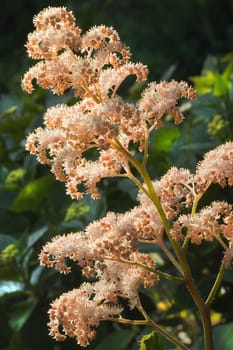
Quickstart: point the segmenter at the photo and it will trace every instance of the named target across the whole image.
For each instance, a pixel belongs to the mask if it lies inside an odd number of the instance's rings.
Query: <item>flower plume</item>
[[[35,32],[29,34],[26,46],[30,57],[41,60],[27,72],[23,79],[23,88],[31,94],[33,90],[32,80],[36,80],[41,87],[52,90],[55,94],[62,94],[68,89],[72,89],[78,100],[73,106],[59,105],[49,108],[44,117],[45,128],[39,128],[27,137],[26,149],[37,156],[38,161],[44,164],[50,164],[53,172],[57,179],[66,183],[67,192],[72,198],[81,199],[83,194],[80,190],[80,184],[85,184],[87,192],[94,198],[100,197],[96,184],[104,177],[123,176],[128,173],[129,163],[127,156],[118,151],[119,142],[129,153],[129,145],[133,143],[138,145],[138,150],[143,152],[148,132],[157,127],[161,126],[164,114],[169,113],[173,116],[176,124],[180,123],[184,117],[177,106],[180,97],[194,98],[195,94],[193,90],[187,83],[174,81],[149,84],[138,103],[134,104],[124,101],[117,93],[123,81],[130,75],[135,75],[138,82],[147,79],[148,70],[146,66],[141,63],[134,63],[130,61],[131,54],[129,48],[122,43],[117,32],[111,27],[107,27],[103,25],[95,26],[85,33],[81,34],[80,28],[76,26],[73,14],[64,8],[49,7],[34,17]],[[87,159],[85,155],[90,149],[97,149],[98,157],[94,160]],[[117,137],[118,147],[115,141]]]

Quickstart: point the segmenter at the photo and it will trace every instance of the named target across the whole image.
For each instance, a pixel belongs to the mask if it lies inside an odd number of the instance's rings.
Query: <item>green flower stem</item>
[[[144,264],[137,261],[133,261],[122,259],[118,260],[121,262],[123,262],[132,265],[140,267],[153,273],[157,275],[166,279],[172,280],[178,282],[182,282],[184,281],[183,278],[177,277],[161,271],[157,269],[150,268],[150,267]]]
[[[111,318],[108,320],[112,321],[125,324],[129,324],[143,326],[148,326],[152,328],[167,339],[173,344],[175,345],[177,349],[184,350],[190,350],[177,339],[172,335],[165,329],[158,325],[152,320],[150,319],[148,315],[146,316],[148,317],[144,320],[134,320],[126,319],[121,317],[117,318]]]
[[[193,279],[189,264],[186,257],[186,253],[184,248],[180,246],[177,242],[173,240],[170,234],[170,225],[167,219],[159,198],[155,190],[151,179],[145,167],[134,158],[121,144],[119,140],[116,138],[114,139],[115,143],[111,145],[124,155],[128,160],[136,169],[142,178],[149,193],[149,197],[152,201],[157,209],[164,226],[166,232],[170,242],[176,254],[178,262],[172,254],[169,258],[177,269],[183,276],[185,285],[193,299],[196,306],[199,312],[203,328],[205,344],[205,350],[213,350],[213,342],[211,325],[209,304],[205,303],[200,294]],[[157,327],[159,326],[153,324],[153,321],[148,321],[150,326],[159,331]],[[195,213],[199,199],[198,196],[193,207],[193,211]],[[180,349],[188,349],[185,347],[180,347]],[[169,339],[166,334],[165,336]]]
[[[149,138],[150,130],[148,129],[145,130],[145,135],[144,150],[144,155],[142,163],[142,165],[145,169],[147,163],[148,157],[149,140]]]
[[[201,199],[202,195],[202,193],[197,195],[196,195],[194,199],[191,213],[191,217],[193,217],[195,214],[196,213],[198,204],[200,199]],[[187,235],[184,241],[182,248],[185,249],[187,248],[189,242],[189,238],[188,235]]]
[[[144,309],[142,305],[139,296],[138,298],[138,302],[137,307],[144,317],[147,323],[147,325],[151,327],[160,334],[162,335],[172,343],[179,349],[183,350],[187,350],[189,349],[176,338],[165,329],[153,321],[147,313],[145,309]]]
[[[123,154],[136,169],[144,181],[145,184],[148,190],[149,196],[150,200],[151,199],[155,206],[159,214],[165,230],[172,245],[175,252],[181,249],[180,248],[180,247],[177,242],[176,242],[171,238],[170,233],[170,225],[167,219],[164,211],[160,202],[160,200],[154,188],[153,184],[147,171],[145,167],[132,156],[130,152],[129,152],[121,145],[120,141],[116,138],[114,139],[115,143],[113,144],[112,142],[112,147],[116,149]],[[182,270],[179,265],[179,264],[172,254],[171,255],[170,251],[168,257],[173,264],[182,275]],[[146,190],[142,191],[144,192],[148,195]],[[141,185],[140,188],[141,190]]]
[[[222,263],[219,270],[218,274],[211,290],[207,299],[206,300],[206,305],[210,306],[212,303],[215,297],[218,290],[219,290],[220,284],[221,284],[225,269],[224,263],[222,261]]]
[[[90,90],[87,83],[83,80],[82,81],[81,86],[88,94],[97,104],[100,104],[101,103],[101,99]]]
[[[127,176],[130,180],[134,182],[137,187],[149,197],[150,197],[150,195],[147,190],[141,183],[132,173],[128,172]]]
[[[146,169],[142,168],[140,173],[147,187],[150,194],[151,199],[153,202],[159,214],[164,226],[164,228],[166,232],[170,242],[177,256],[179,260],[179,258],[182,253],[182,249],[178,243],[174,240],[173,239],[170,234],[170,225],[167,219],[159,198],[155,190],[152,182]],[[168,257],[173,264],[182,275],[184,274],[180,265],[171,253],[167,250],[166,253]]]
[[[116,138],[113,140],[115,141],[114,143],[109,140],[113,149],[115,149],[123,154],[133,165],[137,170],[139,173],[140,164],[125,148],[121,145],[120,141]],[[132,171],[128,171],[127,174],[123,174],[126,176],[134,182],[139,189],[143,192],[149,197],[151,197],[150,196],[148,192],[141,182],[130,172]]]
[[[148,325],[150,326],[156,331],[162,335],[177,347],[177,349],[183,350],[187,350],[190,348],[188,348],[177,339],[170,334],[170,333],[166,331],[167,330],[161,327],[152,320],[151,319],[148,321]]]
[[[183,253],[182,260],[183,261],[180,261],[184,274],[184,280],[186,287],[187,288],[195,303],[199,312],[203,328],[205,345],[205,350],[212,350],[214,349],[213,345],[212,330],[210,316],[210,312],[209,305],[205,303],[200,294],[193,279],[190,268],[185,255]]]
[[[184,277],[184,281],[186,286],[194,301],[198,309],[202,323],[204,334],[205,346],[205,350],[213,350],[213,345],[212,330],[211,326],[209,305],[205,303],[200,294],[193,279],[191,271],[186,256],[185,249],[179,246],[179,244],[170,237],[169,231],[169,222],[165,227],[167,234],[175,252],[178,259],[180,268],[179,271],[181,271]],[[149,176],[145,170],[142,174],[142,176],[147,185],[147,186],[152,198],[154,198],[154,203],[160,214],[160,210],[157,206],[157,195],[154,189],[153,185]],[[200,197],[196,196],[196,201],[194,205],[193,210],[195,213]],[[165,221],[161,215],[162,222],[165,224]]]
[[[186,256],[185,249],[179,246],[179,244],[171,238],[170,233],[170,227],[169,223],[166,218],[165,214],[162,208],[158,197],[155,191],[151,180],[146,170],[147,169],[141,169],[141,175],[147,186],[150,196],[158,211],[160,215],[161,219],[163,223],[169,239],[172,245],[178,259],[179,263],[174,264],[184,277],[184,282],[196,305],[199,312],[203,327],[204,336],[205,342],[205,350],[213,350],[212,327],[211,329],[210,314],[209,305],[206,305],[201,297],[199,292],[193,279],[191,271]],[[197,204],[199,199],[198,199],[196,203]],[[175,257],[174,260],[176,262]]]

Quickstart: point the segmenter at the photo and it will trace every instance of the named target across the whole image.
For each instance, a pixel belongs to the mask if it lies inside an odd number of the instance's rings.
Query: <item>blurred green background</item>
[[[57,233],[81,230],[91,221],[105,214],[107,210],[123,211],[135,205],[136,189],[127,181],[104,180],[101,184],[102,200],[94,201],[87,197],[80,202],[72,201],[65,195],[63,184],[56,182],[46,167],[40,165],[24,151],[24,141],[27,134],[41,123],[43,114],[49,105],[68,101],[69,96],[57,97],[38,88],[31,96],[21,91],[21,79],[24,73],[35,62],[28,58],[24,46],[28,33],[33,30],[32,17],[46,6],[66,6],[73,11],[83,32],[93,25],[103,24],[112,26],[118,31],[121,38],[131,49],[133,62],[140,61],[148,65],[150,71],[149,80],[172,79],[183,79],[192,82],[200,94],[196,101],[181,105],[188,119],[178,128],[169,123],[151,136],[149,167],[152,177],[159,177],[173,164],[194,169],[196,163],[208,149],[232,138],[233,128],[233,0],[117,0],[75,0],[71,1],[17,0],[13,2],[1,0],[0,20],[1,35],[0,40],[0,350],[70,350],[79,348],[72,339],[60,344],[48,337],[47,320],[47,310],[50,302],[63,292],[78,286],[82,280],[79,269],[75,268],[72,274],[64,277],[50,270],[39,267],[37,257],[43,244]],[[148,311],[152,312],[159,323],[173,328],[176,333],[185,329],[190,331],[193,349],[201,349],[201,339],[195,344],[200,331],[196,313],[192,317],[193,305],[181,287],[162,280],[156,291],[142,292],[142,298]],[[229,336],[233,334],[232,313],[233,274],[229,271],[225,274],[223,286],[213,306],[213,322],[216,326],[215,340],[217,349],[228,350],[233,349]],[[139,349],[139,339],[149,330],[102,323],[96,341],[89,347],[93,350],[116,350]],[[198,281],[198,286],[205,296],[214,277],[223,254],[217,245],[211,244],[202,248],[194,247],[189,254]],[[232,190],[228,188],[223,191],[213,186],[204,199],[203,205],[216,198],[232,201]],[[131,100],[137,100],[138,92],[127,87],[124,95]],[[161,268],[170,270],[168,265],[161,259]]]

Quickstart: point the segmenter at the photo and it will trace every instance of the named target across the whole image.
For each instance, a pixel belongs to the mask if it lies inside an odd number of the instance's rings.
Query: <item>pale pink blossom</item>
[[[104,291],[103,285],[99,286],[99,282],[94,283],[84,283],[79,289],[75,289],[66,293],[64,293],[52,303],[49,312],[50,322],[49,320],[50,335],[57,340],[61,341],[65,340],[67,336],[75,338],[78,344],[85,347],[95,338],[96,332],[95,328],[99,326],[100,321],[109,320],[119,315],[123,309],[123,308],[117,305],[108,305],[106,297],[107,293],[112,294],[111,285],[105,287],[106,292],[102,294],[102,299],[95,299],[95,295],[98,295],[98,290]]]
[[[86,277],[97,277],[97,281],[92,283],[83,283],[80,288],[63,294],[53,302],[49,311],[50,320],[49,325],[51,335],[58,340],[64,340],[67,336],[74,337],[80,345],[87,346],[94,337],[100,321],[119,317],[123,309],[120,305],[120,300],[125,299],[132,309],[140,305],[138,291],[141,285],[145,287],[154,287],[159,280],[154,272],[155,262],[150,256],[139,251],[137,239],[139,235],[138,226],[132,219],[140,210],[144,213],[143,209],[135,208],[136,212],[120,214],[109,213],[103,218],[90,224],[84,232],[72,233],[54,238],[43,247],[40,256],[40,264],[55,268],[62,273],[68,273],[72,270],[67,264],[67,258],[77,263]]]
[[[216,183],[223,187],[227,185],[232,186],[233,184],[233,142],[227,142],[221,145],[210,151],[205,154],[203,159],[198,165],[195,179],[196,185],[198,192],[204,193],[211,183]]]
[[[228,234],[230,226],[221,223],[223,222],[233,222],[233,215],[232,206],[226,202],[222,201],[212,202],[209,206],[203,208],[198,212],[193,215],[188,214],[179,216],[177,221],[175,221],[172,228],[171,233],[175,239],[183,239],[186,237],[190,238],[191,242],[195,244],[201,244],[203,240],[208,241],[212,241],[215,239],[219,240],[223,234],[226,239],[231,241],[232,235]]]
[[[60,273],[70,273],[70,268],[67,264],[67,258],[77,263],[82,268],[87,266],[99,273],[103,271],[106,267],[104,263],[106,259],[119,262],[123,259],[131,261],[133,255],[137,262],[137,256],[142,258],[139,251],[138,240],[149,239],[155,240],[162,234],[163,230],[161,222],[159,218],[150,220],[145,228],[145,234],[141,231],[137,220],[133,219],[147,214],[147,218],[153,218],[150,208],[147,213],[147,208],[136,207],[130,211],[123,214],[117,214],[110,212],[103,218],[88,225],[84,232],[71,233],[66,235],[55,236],[52,241],[45,244],[40,254],[40,261],[42,265],[46,265],[50,267],[55,267]],[[146,263],[150,262],[151,267],[156,264],[146,254],[148,260]],[[91,271],[83,269],[84,275],[86,271]],[[154,210],[154,215],[156,218],[156,213]]]
[[[148,68],[141,63],[130,62],[130,50],[122,43],[118,34],[113,28],[102,25],[94,27],[82,35],[80,28],[76,26],[74,15],[63,7],[49,7],[38,14],[34,19],[35,31],[28,36],[27,48],[30,56],[41,60],[25,74],[23,80],[23,88],[30,93],[34,90],[32,82],[34,78],[42,88],[50,89],[57,94],[63,94],[67,90],[72,90],[79,101],[72,106],[58,105],[50,108],[44,116],[45,129],[37,128],[27,139],[26,149],[37,156],[38,161],[45,164],[50,164],[52,171],[58,180],[65,182],[67,192],[72,198],[81,199],[83,194],[80,190],[80,185],[84,184],[87,192],[94,198],[99,198],[98,183],[103,177],[122,176],[128,174],[130,166],[127,154],[119,151],[115,141],[116,138],[128,152],[131,144],[137,145],[138,151],[143,152],[148,128],[152,129],[160,125],[164,114],[169,113],[173,115],[177,124],[181,120],[182,116],[177,105],[178,99],[183,97],[194,98],[195,94],[193,90],[187,83],[174,81],[149,84],[143,93],[141,98],[137,104],[129,103],[125,101],[117,95],[119,88],[124,80],[130,75],[136,76],[136,81],[147,80]],[[90,149],[96,149],[97,158],[90,161],[85,155]]]
[[[174,118],[175,124],[181,123],[183,119],[183,116],[177,106],[177,100],[181,97],[185,97],[191,99],[195,98],[195,93],[193,89],[189,87],[187,83],[182,81],[178,82],[173,80],[170,82],[163,81],[159,83],[154,82],[150,83],[144,91],[141,99],[138,104],[141,112],[142,118],[146,120],[151,126],[155,127],[159,127],[164,124],[162,118],[166,113],[170,113]]]

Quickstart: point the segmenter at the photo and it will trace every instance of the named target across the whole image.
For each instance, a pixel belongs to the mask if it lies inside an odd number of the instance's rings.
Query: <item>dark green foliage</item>
[[[165,350],[166,348],[163,341],[159,335],[154,332],[150,332],[152,333],[146,335],[141,338],[140,343],[140,350],[151,350],[155,349],[160,350]]]
[[[233,339],[232,335],[233,327],[233,323],[229,323],[231,324],[222,325],[215,328],[213,332],[214,342],[216,349],[229,350],[231,350],[233,346]],[[202,346],[203,348],[203,343],[202,339],[199,339],[191,349],[192,350],[200,350]]]

